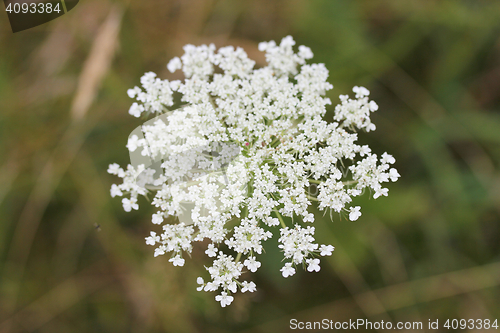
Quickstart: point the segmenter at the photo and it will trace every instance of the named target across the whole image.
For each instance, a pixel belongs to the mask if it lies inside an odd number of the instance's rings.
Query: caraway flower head
[[[320,257],[332,255],[333,245],[315,243],[315,217],[311,210],[313,203],[320,210],[339,213],[354,221],[361,216],[361,207],[351,205],[352,199],[369,189],[374,199],[389,194],[383,183],[397,180],[400,174],[391,166],[396,160],[386,152],[379,156],[367,146],[357,144],[357,130],[374,131],[376,126],[370,121],[370,114],[378,109],[377,103],[369,100],[369,91],[363,87],[353,87],[354,97],[340,95],[340,104],[335,106],[333,119],[324,119],[327,107],[331,102],[324,94],[333,87],[327,81],[328,71],[323,64],[310,64],[313,54],[308,47],[300,45],[295,53],[293,37],[287,36],[278,45],[273,41],[259,43],[259,50],[265,53],[267,66],[258,69],[242,48],[185,45],[183,57],[172,59],[167,66],[170,71],[182,70],[186,78],[181,82],[158,79],[155,73],[146,73],[141,79],[141,86],[130,89],[127,95],[136,100],[128,111],[132,116],[152,115],[153,119],[140,126],[129,136],[127,146],[132,161],[125,170],[115,163],[107,171],[123,179],[123,183],[111,186],[111,196],[123,196],[122,202],[125,212],[139,209],[138,195],[151,196],[150,202],[158,210],[152,217],[154,229],[146,240],[147,244],[155,247],[154,256],[169,255],[173,266],[183,266],[196,241],[208,243],[205,253],[214,260],[205,278],[198,277],[198,290],[217,291],[216,299],[222,307],[231,304],[234,292],[255,292],[256,283],[240,279],[246,271],[255,272],[260,268],[259,256],[264,255],[265,240],[276,236],[284,258],[281,272],[284,278],[294,275],[297,267],[304,266],[309,272],[320,271]],[[173,100],[180,100],[179,106]]]

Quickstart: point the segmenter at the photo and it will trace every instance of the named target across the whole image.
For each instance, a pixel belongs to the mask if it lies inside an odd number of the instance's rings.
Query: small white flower
[[[137,86],[132,89],[128,89],[127,92],[127,93],[130,98],[135,98],[141,91],[141,89]]]
[[[370,93],[369,90],[364,87],[360,87],[356,86],[352,89],[355,94],[356,92],[356,98],[361,98],[367,96],[369,96]]]
[[[168,70],[172,73],[176,71],[177,70],[182,68],[182,64],[180,59],[177,57],[173,57],[169,62],[167,66]]]
[[[215,299],[217,301],[221,303],[221,307],[224,307],[231,304],[234,298],[233,296],[229,296],[228,297],[227,292],[222,292],[221,295],[216,296]]]
[[[334,247],[331,245],[321,245],[319,249],[320,251],[320,255],[323,256],[328,256],[332,255],[333,250],[334,252]]]
[[[149,237],[146,237],[146,244],[154,246],[157,243],[155,242],[160,242],[160,237],[156,235],[156,233],[152,231],[151,232]]]
[[[310,272],[316,271],[317,272],[321,271],[320,270],[320,260],[318,259],[306,259],[306,263],[308,264],[307,270]]]
[[[119,165],[116,163],[112,163],[114,164],[110,164],[108,168],[107,172],[114,175],[117,175],[120,169],[121,169]]]
[[[360,156],[362,156],[362,157],[369,154],[371,151],[371,150],[367,145],[363,145],[365,146],[360,147]]]
[[[137,135],[132,135],[129,139],[127,144],[126,146],[130,152],[134,152],[138,147],[138,143],[139,139]]]
[[[389,171],[389,177],[393,183],[394,182],[398,180],[397,179],[401,176],[400,175],[396,169],[395,168],[391,168]]]
[[[115,184],[113,184],[110,190],[111,197],[120,196],[124,195],[123,194],[119,187]]]
[[[350,207],[349,219],[352,221],[356,221],[362,214],[360,211],[361,206]]]
[[[207,250],[204,252],[210,257],[215,257],[217,254],[217,248],[215,248],[214,244],[209,244]]]
[[[256,290],[256,284],[254,282],[250,282],[244,281],[242,283],[242,287],[241,292],[243,293],[247,291],[251,292],[255,292]]]
[[[387,196],[388,194],[388,189],[386,188],[379,188],[379,190],[378,188],[373,196],[374,199],[376,199],[381,196]]]
[[[394,164],[395,163],[395,159],[392,155],[388,154],[386,152],[382,154],[381,162],[384,163],[390,164]]]
[[[237,291],[237,283],[234,281],[233,281],[228,284],[227,289],[233,293],[236,293]]]
[[[152,223],[158,225],[162,223],[164,219],[163,216],[164,215],[160,212],[158,212],[152,215]]]
[[[295,274],[295,268],[292,267],[292,263],[287,263],[281,268],[280,272],[281,271],[284,278],[286,278]]]
[[[130,108],[129,110],[129,114],[133,116],[138,118],[144,110],[144,108],[136,103],[134,102]]]
[[[273,41],[269,42],[260,42],[258,45],[258,50],[262,52],[265,51],[271,46],[271,47],[276,45],[277,44]]]
[[[298,47],[299,51],[298,55],[304,59],[309,59],[313,58],[313,54],[310,48],[302,45]]]
[[[257,270],[261,265],[262,264],[258,261],[256,261],[256,258],[252,256],[252,257],[247,258],[244,262],[244,265],[252,272],[256,272]]]
[[[137,210],[138,210],[139,207],[137,203],[137,199],[135,198],[127,199],[129,198],[123,198],[122,201],[123,207],[126,212],[130,212],[132,209]]]
[[[181,86],[181,82],[179,80],[175,80],[170,82],[170,87],[172,90],[173,91],[178,91]]]
[[[160,255],[164,255],[165,253],[165,248],[166,250],[165,246],[161,246],[157,248],[156,248],[154,252],[154,257],[156,257]]]
[[[303,222],[312,222],[310,223],[314,222],[314,215],[311,213],[307,214],[305,217],[304,215]]]
[[[177,255],[169,259],[169,262],[172,262],[174,266],[183,266],[186,260]]]
[[[197,286],[197,291],[201,291],[203,290],[205,286],[204,279],[202,277],[198,277],[197,280],[197,284],[201,285],[198,288]]]
[[[208,282],[205,286],[204,290],[208,292],[215,291],[219,288],[218,287],[214,282]]]

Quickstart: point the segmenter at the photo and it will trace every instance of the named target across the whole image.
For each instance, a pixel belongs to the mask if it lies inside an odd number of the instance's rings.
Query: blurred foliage
[[[328,318],[337,321],[361,318],[377,321],[423,321],[452,318],[500,318],[500,30],[500,2],[496,0],[314,0],[243,1],[215,0],[130,1],[86,0],[66,15],[43,26],[12,34],[5,13],[0,14],[0,332],[288,332],[290,318],[306,321]],[[257,49],[258,42],[290,35],[314,51],[316,62],[324,62],[330,71],[330,81],[335,87],[328,96],[335,102],[355,85],[366,85],[381,108],[373,117],[378,130],[368,135],[360,133],[360,141],[371,145],[377,154],[388,151],[394,155],[402,178],[390,187],[390,196],[374,200],[366,196],[358,201],[364,208],[362,217],[354,223],[337,216],[316,221],[318,243],[333,243],[337,249],[316,274],[301,272],[286,280],[279,273],[281,254],[270,246],[255,277],[259,290],[254,295],[238,294],[230,308],[221,309],[213,294],[196,292],[196,277],[205,274],[203,266],[209,262],[199,245],[183,268],[175,268],[164,258],[155,258],[143,238],[150,232],[150,211],[144,204],[140,212],[124,213],[119,200],[110,198],[109,187],[116,179],[105,172],[109,163],[127,164],[126,137],[139,123],[126,113],[131,102],[125,90],[137,84],[144,71],[156,71],[162,78],[179,79],[179,73],[171,74],[164,68],[170,58],[181,55],[183,44],[241,45],[260,65],[264,59]]]

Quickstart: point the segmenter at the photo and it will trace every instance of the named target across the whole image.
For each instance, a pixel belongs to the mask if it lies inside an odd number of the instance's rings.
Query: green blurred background
[[[65,16],[34,29],[12,34],[4,9],[0,14],[0,332],[289,332],[289,320],[310,321],[326,318],[336,321],[363,318],[373,321],[422,321],[425,328],[429,319],[500,319],[500,0],[318,0],[242,1],[220,0],[160,0],[138,1],[83,0]],[[314,51],[314,61],[326,63],[334,89],[328,93],[334,104],[355,85],[365,85],[381,108],[372,116],[378,131],[360,135],[360,143],[371,145],[375,153],[392,152],[402,178],[390,186],[389,196],[374,200],[366,196],[356,202],[363,207],[363,216],[355,223],[336,216],[316,221],[318,243],[332,243],[337,249],[323,264],[320,273],[299,272],[286,280],[279,273],[281,254],[275,248],[276,239],[268,241],[260,270],[254,276],[259,292],[238,294],[230,307],[221,309],[213,293],[196,292],[196,277],[208,274],[202,266],[211,263],[199,245],[183,268],[173,267],[165,256],[157,258],[143,240],[153,228],[145,199],[139,212],[124,213],[119,199],[109,197],[109,186],[118,180],[105,172],[109,163],[127,164],[126,137],[140,122],[127,114],[131,102],[126,93],[146,71],[156,71],[161,78],[181,79],[180,73],[170,74],[165,66],[170,58],[182,55],[182,45],[209,43],[240,46],[261,66],[264,58],[257,50],[258,41],[279,40],[288,34]],[[332,120],[332,107],[326,118]]]

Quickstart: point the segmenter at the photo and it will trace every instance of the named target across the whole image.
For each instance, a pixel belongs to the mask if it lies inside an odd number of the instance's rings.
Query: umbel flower
[[[208,244],[205,253],[214,260],[208,269],[209,280],[198,277],[199,290],[219,292],[215,298],[223,308],[232,302],[234,292],[256,291],[256,283],[239,280],[244,271],[256,272],[261,265],[257,258],[264,253],[264,241],[277,236],[284,257],[281,272],[285,278],[294,275],[299,265],[311,272],[321,270],[319,257],[332,255],[333,245],[317,244],[314,237],[315,216],[309,211],[313,203],[321,210],[339,213],[354,221],[361,216],[360,206],[351,206],[352,199],[368,190],[374,198],[388,195],[388,189],[381,184],[398,179],[399,173],[391,166],[396,160],[385,152],[379,158],[367,145],[357,145],[357,129],[369,132],[376,129],[369,116],[378,109],[377,103],[368,99],[369,91],[362,87],[353,87],[354,98],[342,94],[332,119],[323,119],[330,101],[324,94],[333,87],[327,81],[328,71],[323,64],[307,64],[314,55],[308,47],[300,45],[294,53],[294,39],[288,35],[278,45],[273,41],[259,43],[259,50],[266,53],[267,66],[258,69],[242,48],[186,45],[182,58],[173,58],[167,66],[170,71],[183,70],[185,81],[160,80],[154,73],[146,73],[141,79],[141,86],[130,89],[127,94],[136,100],[128,112],[137,118],[144,114],[156,116],[131,133],[127,145],[132,161],[125,170],[113,163],[107,171],[123,179],[123,183],[111,186],[111,196],[124,196],[122,201],[125,212],[139,209],[138,196],[152,196],[151,203],[158,210],[152,217],[153,224],[161,225],[146,238],[146,243],[155,247],[154,256],[169,254],[174,266],[183,266],[196,241]]]

